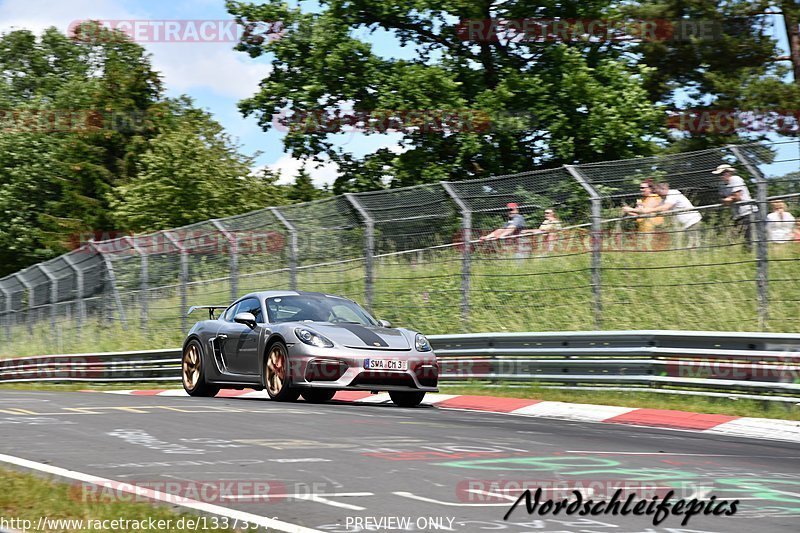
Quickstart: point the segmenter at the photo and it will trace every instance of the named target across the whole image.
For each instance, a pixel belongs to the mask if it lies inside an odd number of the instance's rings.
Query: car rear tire
[[[219,392],[220,388],[210,384],[206,381],[202,348],[201,344],[196,339],[192,339],[186,346],[183,352],[182,359],[182,382],[184,390],[191,396],[200,397],[213,397]]]
[[[307,389],[300,392],[304,400],[310,403],[324,403],[330,401],[334,396],[337,390],[323,389]]]
[[[300,395],[300,391],[291,386],[291,378],[289,370],[289,364],[288,353],[285,344],[279,340],[270,345],[265,358],[264,369],[264,384],[270,398],[277,401],[296,401]]]
[[[398,391],[390,391],[389,394],[391,399],[397,406],[404,407],[417,407],[422,401],[426,393],[425,392],[415,391],[402,392]]]

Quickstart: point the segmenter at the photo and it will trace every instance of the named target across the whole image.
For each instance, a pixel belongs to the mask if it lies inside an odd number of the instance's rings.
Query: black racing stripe
[[[377,347],[387,347],[389,346],[380,336],[361,325],[347,324],[341,324],[338,326],[346,329],[355,335],[367,345]]]

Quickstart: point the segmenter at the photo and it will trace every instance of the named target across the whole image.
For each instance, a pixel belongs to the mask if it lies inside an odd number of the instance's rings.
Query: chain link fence
[[[184,315],[190,304],[226,304],[249,290],[294,289],[341,294],[363,303],[378,317],[431,333],[613,329],[703,329],[797,331],[800,309],[800,229],[793,217],[800,217],[800,142],[789,141],[724,147],[696,152],[579,165],[468,181],[438,183],[391,190],[343,195],[307,203],[276,207],[159,232],[88,243],[67,254],[0,279],[0,313],[5,353],[19,355],[76,349],[118,349],[121,337],[129,348],[155,348],[179,343],[194,318]],[[748,189],[741,201],[725,202],[723,174],[712,173],[721,165],[730,165]]]

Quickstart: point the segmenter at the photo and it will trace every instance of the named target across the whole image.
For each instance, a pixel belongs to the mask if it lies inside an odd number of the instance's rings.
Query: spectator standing
[[[752,197],[743,179],[736,174],[736,169],[728,164],[721,164],[711,173],[721,175],[720,194],[723,203],[731,206],[731,211],[737,233],[744,236],[745,246],[748,251],[752,249],[752,215],[759,210],[751,201]],[[738,202],[751,202],[749,203],[736,203]]]
[[[664,213],[672,211],[678,211],[674,215],[674,224],[680,229],[686,240],[685,247],[694,248],[700,246],[700,224],[702,217],[687,197],[677,189],[671,189],[666,181],[655,185],[654,190],[663,201],[657,206],[651,207],[623,207],[623,211],[629,214],[637,215],[655,213]]]
[[[640,183],[639,188],[641,196],[636,202],[636,208],[650,208],[655,207],[661,204],[663,200],[659,195],[655,193],[652,179],[647,179]],[[664,217],[644,217],[636,219],[638,231],[644,233],[653,233],[657,227],[663,225],[664,221]]]
[[[767,216],[767,228],[768,240],[771,242],[784,243],[793,240],[793,235],[795,227],[795,217],[790,213],[786,211],[786,205],[784,201],[776,200],[771,202],[772,211]]]
[[[664,222],[664,217],[649,216],[647,217],[641,217],[636,219],[637,229],[641,237],[640,244],[643,244],[646,249],[663,249],[663,239],[656,238],[656,234]],[[654,190],[653,180],[649,178],[640,183],[639,188],[641,197],[636,200],[636,207],[633,209],[644,208],[652,208],[660,205],[664,201]]]

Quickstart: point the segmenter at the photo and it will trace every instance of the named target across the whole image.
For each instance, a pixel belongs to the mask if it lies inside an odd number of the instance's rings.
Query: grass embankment
[[[136,527],[136,522],[123,522],[124,520],[141,522],[152,519],[156,522],[164,520],[160,525],[171,525],[156,530],[166,532],[182,532],[195,527],[187,527],[187,520],[199,521],[197,515],[177,513],[164,506],[140,502],[109,501],[98,498],[84,498],[80,485],[54,481],[26,473],[0,468],[0,485],[4,488],[0,493],[0,515],[7,521],[18,519],[12,526],[21,529],[25,523],[20,520],[31,520],[33,531],[42,516],[48,519],[46,531],[71,532],[94,530],[141,532],[149,527]],[[213,527],[212,517],[206,517],[205,528],[201,526],[196,530],[221,532],[234,530]],[[105,523],[105,527],[95,528],[87,526],[90,520],[95,524],[103,526],[103,521],[118,521]],[[76,522],[69,524],[63,520],[82,520],[84,527],[80,528]],[[55,520],[62,520],[58,525]]]
[[[395,324],[433,334],[469,332],[597,330],[593,311],[589,253],[569,249],[557,253],[520,255],[516,250],[494,253],[474,252],[472,266],[469,319],[464,321],[461,316],[461,256],[454,249],[378,259],[375,265],[374,314]],[[721,245],[700,250],[647,252],[604,252],[602,278],[602,329],[678,329],[732,331],[757,331],[758,323],[755,258],[738,247]],[[75,321],[59,317],[55,329],[50,326],[46,311],[38,321],[11,327],[6,342],[0,343],[0,357],[178,347],[184,336],[180,317],[183,312],[176,289],[150,294],[148,323],[142,322],[140,308],[133,297],[122,294],[128,327],[123,328],[119,318],[90,318],[79,331]],[[788,245],[771,247],[769,270],[769,330],[786,332],[800,331],[800,246]],[[364,273],[361,261],[341,265],[303,269],[298,272],[298,288],[341,294],[364,303]],[[187,304],[224,303],[230,300],[228,281],[217,281],[190,285]],[[241,275],[238,292],[289,287],[286,272]],[[260,266],[257,256],[240,259],[242,272],[253,272]],[[188,318],[188,325],[204,317],[199,313]]]

